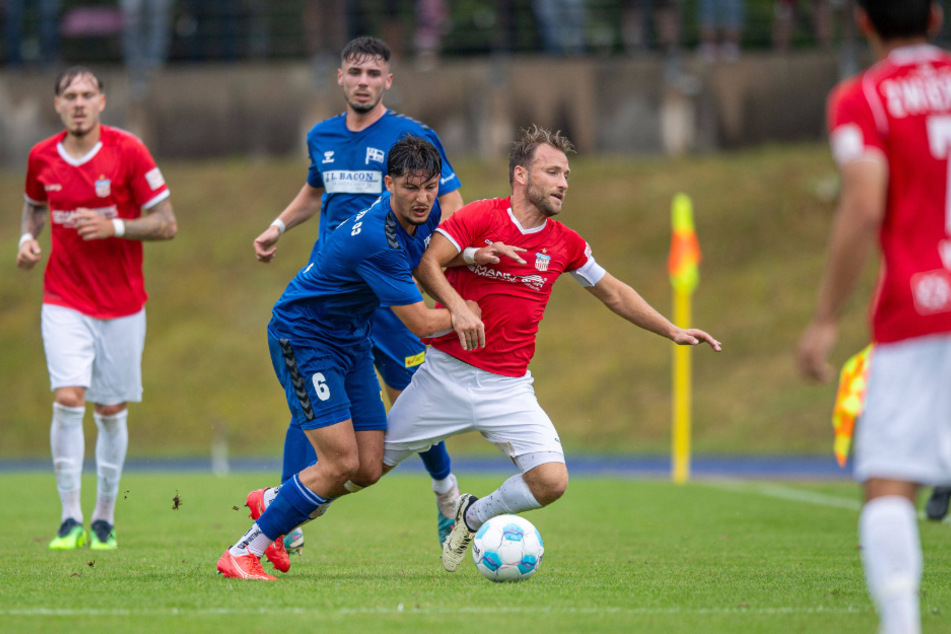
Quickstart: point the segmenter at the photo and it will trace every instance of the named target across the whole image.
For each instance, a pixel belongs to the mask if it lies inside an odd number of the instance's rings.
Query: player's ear
[[[930,38],[935,38],[940,32],[941,27],[943,23],[943,8],[939,2],[932,2],[929,18],[928,33]]]
[[[388,174],[384,176],[384,183],[387,190],[391,195],[395,195],[395,180]]]
[[[343,69],[338,67],[337,72],[337,82],[339,86],[343,86]]]

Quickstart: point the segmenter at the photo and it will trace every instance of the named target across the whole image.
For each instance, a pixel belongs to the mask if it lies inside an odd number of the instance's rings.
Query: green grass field
[[[59,507],[51,474],[0,474],[5,497],[3,517],[5,553],[0,591],[0,630],[12,632],[229,632],[336,631],[359,632],[622,632],[707,633],[872,632],[877,619],[866,595],[856,543],[857,489],[850,483],[700,482],[679,486],[664,482],[575,477],[565,498],[549,508],[527,514],[545,538],[546,554],[538,575],[523,584],[494,584],[482,578],[468,559],[457,574],[442,571],[435,539],[434,505],[425,477],[394,474],[374,488],[337,502],[327,515],[306,527],[306,554],[293,560],[291,571],[275,583],[228,580],[215,575],[216,558],[250,525],[243,502],[246,491],[269,482],[269,475],[241,473],[223,477],[192,473],[126,474],[117,511],[119,551],[50,552],[45,545],[54,533]],[[926,565],[922,590],[924,632],[947,632],[951,627],[951,553],[945,548],[951,525],[921,522]],[[489,493],[505,476],[461,475],[462,486],[478,495]],[[93,477],[84,481],[87,510],[96,488]],[[172,509],[177,494],[182,505]]]

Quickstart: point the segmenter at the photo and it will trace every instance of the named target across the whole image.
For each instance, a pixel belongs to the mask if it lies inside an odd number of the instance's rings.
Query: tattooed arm
[[[145,215],[136,219],[125,219],[119,222],[125,232],[118,236],[116,232],[117,228],[114,222],[89,209],[83,208],[78,209],[73,217],[79,235],[85,240],[103,239],[116,236],[132,240],[147,241],[172,239],[177,232],[177,222],[169,199],[166,198],[147,210]]]
[[[48,212],[46,205],[39,205],[25,201],[21,218],[21,237],[16,262],[18,267],[25,270],[31,269],[41,259],[42,251],[37,239],[45,225]]]

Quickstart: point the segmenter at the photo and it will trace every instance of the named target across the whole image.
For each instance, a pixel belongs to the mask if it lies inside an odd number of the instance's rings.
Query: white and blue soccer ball
[[[472,554],[477,569],[487,578],[496,582],[512,582],[525,580],[533,576],[542,562],[545,547],[540,533],[532,523],[517,515],[506,514],[493,517],[481,526],[474,536],[472,543]]]

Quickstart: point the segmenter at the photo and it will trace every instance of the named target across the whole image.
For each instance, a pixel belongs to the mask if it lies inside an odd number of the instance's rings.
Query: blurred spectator
[[[240,21],[242,17],[242,3],[237,0],[182,0],[183,7],[195,24],[195,30],[188,57],[197,60],[236,61],[240,56]]]
[[[348,40],[349,33],[348,24],[348,0],[306,0],[304,7],[304,27],[306,52],[309,57],[316,60],[320,59],[335,60]]]
[[[34,0],[28,3],[23,0],[6,0],[5,42],[6,46],[6,64],[13,66],[23,65],[25,58],[35,57],[36,61],[43,65],[52,65],[58,60],[59,54],[58,20],[59,14],[59,0]],[[37,25],[38,52],[34,55],[24,55],[24,44],[25,26],[29,21]],[[30,5],[29,15],[25,15],[24,9],[26,4]],[[27,16],[33,20],[26,20]]]
[[[134,98],[144,98],[150,75],[166,63],[171,37],[170,23],[172,4],[172,0],[119,0],[123,18],[122,40],[124,60],[131,77],[131,87]]]
[[[711,61],[719,57],[726,61],[734,61],[739,57],[741,33],[745,16],[745,0],[699,0],[699,16],[701,31],[701,56],[703,60]]]
[[[822,49],[831,49],[833,40],[832,4],[836,0],[811,0],[807,2],[798,0],[776,0],[774,7],[773,37],[773,45],[776,50],[784,52],[791,48],[793,38],[800,10],[805,5],[809,5],[813,30],[816,41]]]
[[[538,20],[543,49],[546,53],[554,55],[571,55],[584,53],[585,47],[585,29],[586,17],[585,0],[533,0],[532,6]]]
[[[450,20],[450,9],[448,0],[416,0],[415,4],[416,28],[414,35],[414,44],[417,66],[422,69],[431,69],[436,65],[442,49],[442,39],[448,28]]]
[[[627,0],[623,3],[622,26],[622,38],[626,53],[631,55],[657,48],[668,54],[674,54],[679,46],[681,27],[681,0]],[[652,22],[653,30],[648,26]]]
[[[406,45],[406,36],[403,18],[412,11],[415,28],[413,35],[413,50],[418,66],[425,69],[432,68],[438,60],[442,47],[442,39],[449,26],[450,4],[447,0],[386,0],[374,2],[370,0],[331,0],[318,4],[325,5],[341,4],[345,6],[344,13],[347,27],[340,30],[341,38],[348,35],[351,39],[361,35],[378,34],[390,45],[393,58],[400,61],[404,56]],[[335,55],[342,48],[342,44],[334,50]],[[382,16],[382,21],[374,20]]]

